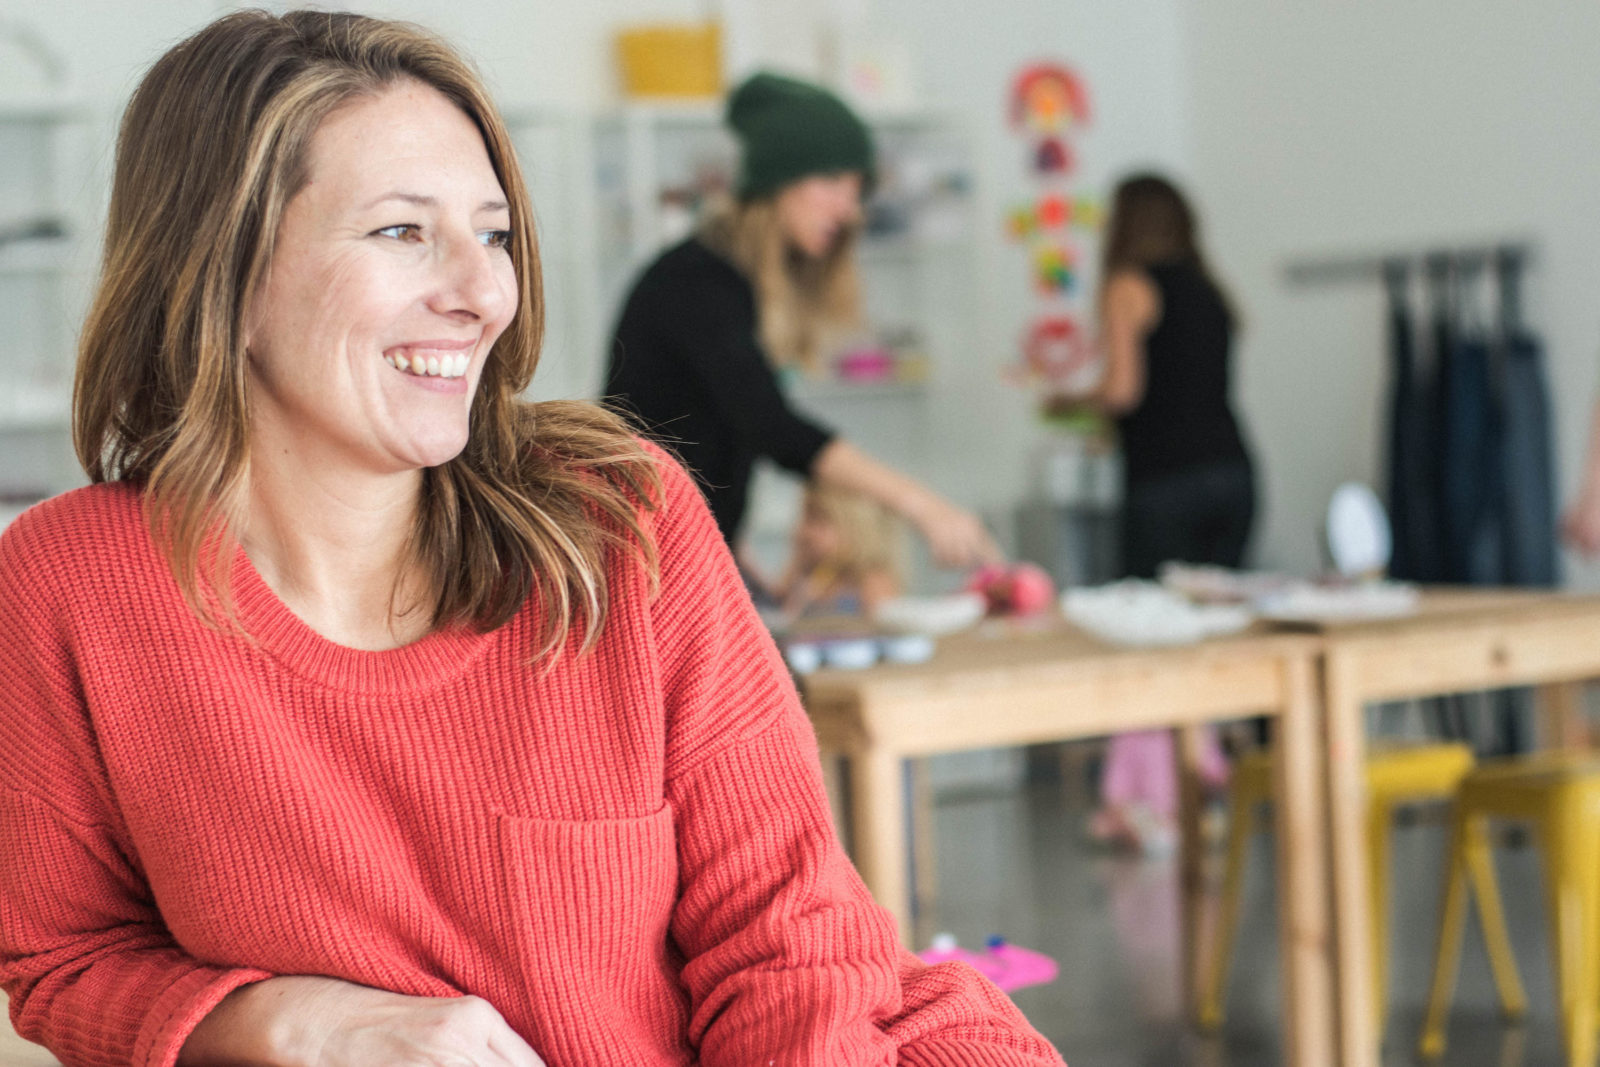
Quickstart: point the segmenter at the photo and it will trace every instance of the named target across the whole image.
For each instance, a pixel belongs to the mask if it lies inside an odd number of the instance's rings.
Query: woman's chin
[[[412,468],[425,468],[442,466],[457,457],[466,446],[468,436],[464,427],[459,434],[442,434],[435,438],[424,440],[413,440],[410,447],[402,453],[406,466]]]

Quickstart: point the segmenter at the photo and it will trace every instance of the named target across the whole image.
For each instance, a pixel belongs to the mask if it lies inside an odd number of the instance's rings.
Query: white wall
[[[1404,4],[1284,5],[1274,0],[1215,0],[1193,9],[1188,47],[1195,176],[1212,250],[1246,317],[1239,396],[1266,469],[1268,506],[1259,555],[1266,564],[1304,570],[1317,564],[1312,525],[1335,484],[1347,477],[1381,481],[1381,414],[1386,383],[1381,293],[1377,284],[1295,289],[1285,283],[1281,269],[1290,258],[1329,253],[1383,251],[1526,236],[1537,242],[1537,260],[1529,284],[1529,318],[1547,342],[1556,414],[1559,486],[1566,498],[1578,475],[1585,425],[1600,363],[1600,196],[1600,77],[1600,5],[1549,0],[1429,0]],[[1569,568],[1577,585],[1595,585],[1600,572]]]

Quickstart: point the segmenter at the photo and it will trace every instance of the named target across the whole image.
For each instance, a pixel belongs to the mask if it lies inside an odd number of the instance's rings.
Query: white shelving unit
[[[87,139],[91,126],[89,109],[66,95],[0,96],[0,335],[7,340],[0,348],[0,372],[7,384],[0,392],[0,438],[8,457],[0,467],[0,496],[58,489],[76,479],[67,438],[75,343],[81,313],[83,244],[88,227],[75,198],[83,191]]]

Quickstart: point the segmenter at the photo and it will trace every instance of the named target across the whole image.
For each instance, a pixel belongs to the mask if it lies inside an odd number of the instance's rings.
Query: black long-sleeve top
[[[605,403],[640,419],[647,433],[677,453],[699,482],[724,538],[733,541],[745,512],[753,462],[760,455],[805,476],[834,433],[799,415],[789,405],[758,338],[756,301],[752,285],[735,266],[693,237],[665,251],[638,279],[624,305],[611,347]]]

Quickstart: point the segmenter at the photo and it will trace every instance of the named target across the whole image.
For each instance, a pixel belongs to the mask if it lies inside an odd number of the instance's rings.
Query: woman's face
[[[798,554],[806,565],[816,565],[838,554],[842,547],[842,533],[833,517],[823,505],[808,496],[805,501],[795,539]]]
[[[861,219],[862,176],[854,171],[835,174],[810,176],[786,186],[776,196],[776,208],[780,227],[791,246],[811,258],[821,258],[830,251],[842,232]]]
[[[510,217],[507,201],[474,123],[434,88],[407,81],[334,111],[319,127],[309,147],[308,180],[284,210],[267,279],[249,306],[246,335],[252,400],[252,445],[286,451],[309,469],[391,473],[441,464],[456,456],[467,441],[470,404],[491,346],[510,322],[518,302],[518,284],[508,248]]]

